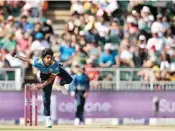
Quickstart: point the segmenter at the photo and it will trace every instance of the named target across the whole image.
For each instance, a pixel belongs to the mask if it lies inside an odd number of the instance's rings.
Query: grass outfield
[[[18,126],[2,125],[0,125],[0,131],[27,131],[31,130],[36,131],[95,131],[99,130],[104,131],[114,130],[118,131],[127,130],[139,130],[137,131],[141,130],[145,130],[143,131],[150,130],[148,131],[153,130],[161,131],[166,130],[173,130],[175,131],[175,126],[86,126],[88,125],[80,126],[64,125],[53,126],[53,128],[46,128],[43,126],[33,127]]]

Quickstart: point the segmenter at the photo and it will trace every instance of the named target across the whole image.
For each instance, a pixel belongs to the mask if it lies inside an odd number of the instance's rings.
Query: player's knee
[[[67,77],[69,78],[63,79],[60,81],[60,85],[63,86],[66,84],[70,84],[72,82],[73,78],[71,76]]]
[[[72,79],[71,75],[67,81],[67,84],[70,84],[72,82],[73,78]]]

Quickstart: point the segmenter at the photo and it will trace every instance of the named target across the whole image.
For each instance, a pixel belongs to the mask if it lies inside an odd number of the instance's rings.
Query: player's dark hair
[[[41,57],[43,58],[48,55],[49,55],[53,56],[53,52],[51,48],[47,48],[43,50],[42,51]]]

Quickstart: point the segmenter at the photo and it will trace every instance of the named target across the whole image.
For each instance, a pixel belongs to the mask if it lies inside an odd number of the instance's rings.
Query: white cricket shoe
[[[52,128],[52,121],[50,116],[46,116],[46,128]]]
[[[74,126],[75,124],[76,126],[80,124],[80,119],[79,118],[75,118],[74,122]]]
[[[68,95],[68,89],[64,86],[66,85],[62,86],[58,86],[60,87],[60,91],[61,91],[63,95]]]
[[[56,79],[54,86],[54,88],[55,88],[60,91],[61,91],[63,95],[68,95],[68,93],[69,85],[67,84],[63,86],[60,85],[60,79]]]

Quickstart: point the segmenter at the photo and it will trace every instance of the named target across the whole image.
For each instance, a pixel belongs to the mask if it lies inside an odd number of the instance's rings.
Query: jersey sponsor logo
[[[38,63],[42,63],[42,58],[39,58],[38,61]]]

